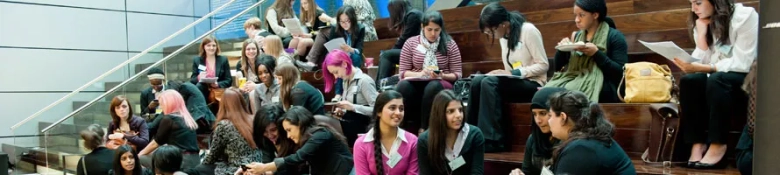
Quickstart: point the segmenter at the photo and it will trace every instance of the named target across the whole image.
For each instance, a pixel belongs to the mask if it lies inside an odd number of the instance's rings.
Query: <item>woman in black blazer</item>
[[[269,171],[283,170],[287,168],[295,168],[299,165],[308,162],[312,174],[337,174],[339,175],[348,174],[353,171],[353,159],[346,142],[346,138],[332,127],[328,125],[316,122],[314,116],[307,110],[300,106],[294,106],[287,111],[284,115],[282,124],[285,131],[288,131],[288,137],[297,144],[299,149],[294,153],[285,157],[275,158],[273,162],[265,163],[254,163],[247,165],[248,171],[254,174],[260,174]]]
[[[400,35],[393,47],[388,50],[381,50],[379,66],[377,73],[376,82],[377,88],[380,89],[380,83],[382,79],[392,76],[396,69],[396,65],[399,65],[401,50],[407,39],[420,34],[423,13],[419,10],[413,8],[407,0],[392,0],[388,3],[387,8],[390,14],[390,19],[388,23],[388,28]]]
[[[91,124],[93,125],[88,126],[86,130],[81,131],[80,135],[84,142],[84,147],[90,151],[90,153],[86,154],[78,161],[77,166],[77,175],[100,174],[107,174],[113,167],[113,161],[105,161],[108,160],[113,160],[115,154],[113,150],[106,148],[103,138],[104,134],[105,133],[100,125],[96,124]]]
[[[362,53],[364,42],[364,38],[366,34],[365,27],[359,24],[358,21],[355,8],[351,6],[342,6],[338,11],[336,16],[338,25],[333,31],[332,29],[330,35],[332,39],[343,37],[347,45],[342,45],[339,49],[348,53],[352,61],[354,67],[358,68],[362,68],[364,64]],[[335,85],[335,91],[336,97],[333,99],[339,100],[340,94],[342,94],[342,79],[338,78]]]
[[[226,57],[220,55],[220,50],[218,42],[213,36],[208,36],[203,39],[199,48],[199,56],[193,59],[191,79],[190,82],[196,85],[207,99],[207,103],[211,104],[210,106],[212,113],[216,113],[218,106],[210,100],[209,96],[212,89],[221,88],[226,88],[232,86],[232,77],[230,73],[230,66]],[[215,78],[216,77],[218,82],[211,84],[200,83],[202,78]]]

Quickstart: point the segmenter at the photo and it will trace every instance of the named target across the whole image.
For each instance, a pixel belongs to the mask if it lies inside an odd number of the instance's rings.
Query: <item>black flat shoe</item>
[[[713,164],[707,163],[703,163],[699,162],[695,163],[694,168],[697,169],[721,169],[725,168],[727,164],[726,164],[724,160],[720,160],[722,161]]]

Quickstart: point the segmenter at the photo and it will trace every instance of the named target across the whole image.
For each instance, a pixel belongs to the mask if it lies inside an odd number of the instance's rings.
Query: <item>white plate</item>
[[[577,48],[583,46],[585,46],[585,44],[566,44],[562,45],[559,45],[555,47],[557,50],[564,51],[572,51]]]

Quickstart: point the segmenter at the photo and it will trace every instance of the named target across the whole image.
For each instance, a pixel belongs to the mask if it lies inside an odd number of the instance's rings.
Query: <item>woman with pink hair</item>
[[[157,149],[161,145],[169,144],[183,150],[183,160],[181,168],[184,169],[193,168],[200,164],[199,149],[197,142],[196,129],[199,127],[187,109],[182,96],[176,90],[165,90],[160,96],[158,100],[161,108],[163,109],[163,117],[160,122],[154,139],[142,150],[137,154],[140,156],[141,164],[146,167],[151,167],[151,153]]]
[[[325,93],[329,92],[334,89],[335,78],[343,79],[341,92],[341,99],[337,102],[334,114],[341,116],[343,120],[341,122],[344,133],[350,145],[357,139],[359,133],[365,133],[373,111],[373,107],[378,93],[375,86],[375,82],[371,77],[364,73],[358,68],[353,66],[352,60],[349,54],[340,50],[334,50],[327,55],[323,63],[322,71],[325,82]]]

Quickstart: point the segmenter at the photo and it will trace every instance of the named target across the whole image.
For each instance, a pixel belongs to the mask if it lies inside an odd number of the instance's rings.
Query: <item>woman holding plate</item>
[[[623,75],[623,67],[627,60],[627,45],[624,35],[618,30],[611,19],[607,15],[607,8],[605,0],[576,0],[573,8],[576,25],[580,30],[573,33],[572,38],[564,38],[558,44],[555,56],[555,70],[559,70],[544,87],[560,87],[585,93],[590,101],[602,103],[621,102],[617,96],[618,84]]]

